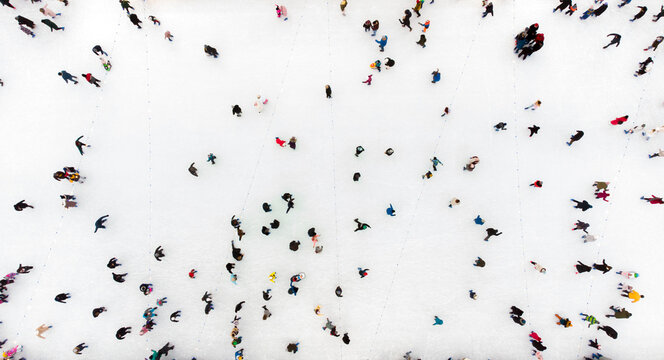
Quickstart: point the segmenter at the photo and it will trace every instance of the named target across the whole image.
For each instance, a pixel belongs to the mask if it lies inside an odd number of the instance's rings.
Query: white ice
[[[647,141],[639,134],[625,135],[623,129],[645,123],[648,129],[662,125],[664,74],[659,53],[643,51],[661,31],[662,22],[650,22],[662,3],[646,0],[618,8],[615,0],[600,18],[577,19],[593,2],[580,0],[576,15],[551,14],[558,1],[494,0],[495,16],[482,19],[480,1],[426,0],[420,18],[413,17],[411,33],[396,21],[415,1],[350,0],[343,17],[337,1],[287,1],[289,20],[277,19],[272,2],[254,0],[132,1],[144,29],[134,27],[116,1],[70,0],[70,6],[51,0],[48,7],[64,14],[53,21],[67,30],[51,33],[41,22],[40,3],[12,0],[17,9],[0,8],[0,135],[0,166],[4,172],[0,197],[1,272],[14,272],[20,263],[36,267],[9,286],[9,303],[0,305],[0,339],[23,346],[26,359],[143,359],[168,341],[175,346],[168,359],[233,359],[230,335],[235,304],[245,299],[239,327],[246,359],[400,359],[408,349],[423,359],[530,359],[529,331],[536,331],[548,347],[544,359],[579,359],[592,353],[587,340],[598,338],[605,356],[615,359],[662,359],[661,340],[664,335],[661,253],[663,206],[646,204],[639,197],[664,194],[664,159],[646,157],[664,146],[661,134]],[[615,287],[624,277],[596,272],[576,275],[572,266],[579,260],[589,265],[604,259],[616,270],[638,271],[640,278],[629,283],[647,297],[633,305]],[[512,53],[514,34],[536,21],[546,38],[544,48],[523,62]],[[238,284],[233,286],[224,267],[231,259],[230,241],[236,237],[229,218],[238,215],[247,234],[239,244],[246,258],[237,264]],[[139,337],[143,311],[165,295],[169,302],[158,310],[155,330]],[[51,174],[65,166],[76,166],[87,179],[83,185],[55,181]],[[620,333],[616,341],[580,320],[579,313],[591,313]],[[321,330],[327,316],[352,339],[349,346]],[[22,34],[13,18],[20,14],[37,22],[36,39]],[[583,244],[580,231],[569,231],[577,220],[589,222],[598,242]],[[90,49],[98,43],[111,55],[113,69],[106,73]],[[593,181],[610,181],[609,203],[593,199]],[[125,284],[115,283],[105,263],[114,256],[122,263],[115,273],[129,272]],[[289,276],[303,271],[307,275],[296,298],[287,294]],[[634,314],[630,320],[606,319],[610,305],[624,306]],[[527,325],[520,328],[507,316],[511,304],[523,308]],[[315,255],[306,231],[315,226],[325,251]],[[636,79],[632,74],[648,55],[655,59],[651,72]],[[64,210],[58,194],[76,193],[80,207]],[[421,179],[435,154],[444,164],[430,180]],[[368,64],[389,55],[397,64],[379,73]],[[200,298],[206,290],[212,292],[216,309],[206,316]],[[371,37],[361,26],[366,19],[380,19],[378,37]],[[432,20],[425,49],[415,44],[426,19]],[[298,137],[297,151],[275,145],[276,138]],[[81,134],[91,146],[82,158],[72,143]],[[589,200],[594,207],[585,213],[573,208],[570,198]],[[482,160],[473,173],[461,171],[466,160],[475,154]],[[64,69],[79,77],[79,85],[66,84],[56,73]],[[282,225],[267,238],[259,231],[276,217]],[[623,35],[621,46],[602,49],[613,31]],[[570,318],[575,326],[566,329],[555,324],[554,312]],[[259,115],[252,105],[257,93],[270,100]],[[284,191],[295,195],[295,209],[285,215]],[[109,213],[106,229],[93,234],[95,219]],[[90,72],[102,81],[99,89],[85,82],[80,74]],[[565,143],[576,130],[585,130],[585,138],[569,147]],[[496,227],[504,234],[484,243],[486,227]],[[36,208],[16,213],[11,205],[23,199]],[[121,342],[113,336],[121,326],[132,326],[132,332]],[[221,57],[213,59],[203,53],[204,43],[218,48]],[[42,341],[33,330],[42,323],[53,325]],[[154,283],[155,292],[145,297],[137,288],[144,282]],[[642,3],[650,9],[640,21],[629,22]],[[368,231],[354,232],[354,217],[372,225]],[[73,294],[67,305],[53,302],[61,291]],[[389,36],[385,53],[379,53],[375,38]],[[158,263],[151,254],[161,244],[167,256]],[[528,263],[533,259],[547,268],[547,274],[537,273]],[[629,114],[629,123],[613,127],[608,121]],[[81,341],[90,346],[79,357],[71,351]],[[544,104],[536,112],[522,109],[539,98]],[[231,106],[238,103],[245,112],[240,119],[231,115]],[[443,81],[432,85],[430,73],[439,67]],[[301,343],[297,355],[284,351],[289,342]],[[109,310],[94,320],[91,310],[102,305]],[[294,238],[303,242],[298,253],[287,248]],[[167,316],[181,309],[181,322],[172,324]],[[488,262],[484,269],[471,266],[478,255]],[[540,133],[529,139],[527,126],[540,125]],[[192,161],[200,172],[196,179],[186,171]],[[267,321],[261,320],[263,304],[274,314]],[[370,268],[368,277],[360,280],[356,267]],[[272,301],[263,301],[261,291],[272,287]],[[452,196],[462,200],[454,210],[446,207]],[[332,85],[333,99],[325,99],[324,84]],[[507,131],[494,132],[493,124],[507,122]],[[205,162],[210,151],[218,156],[216,166]],[[527,186],[538,178],[545,183],[541,190]],[[148,14],[161,19],[161,27],[150,24]],[[444,326],[432,326],[435,314],[444,319]],[[261,211],[263,201],[273,205],[271,214]],[[484,227],[472,223],[477,214],[486,220]],[[175,36],[172,44],[162,37],[167,29]],[[334,296],[336,285],[343,287],[344,298]],[[199,270],[195,280],[186,276],[191,268]],[[390,202],[398,216],[385,215]],[[479,294],[474,302],[467,294],[471,288]],[[358,183],[351,180],[356,170],[363,175]],[[372,86],[360,83],[373,73]],[[383,153],[389,146],[396,151],[390,158]],[[357,144],[367,150],[355,158]],[[266,277],[276,270],[276,285]],[[446,105],[451,115],[439,117]],[[319,304],[324,317],[313,314]]]

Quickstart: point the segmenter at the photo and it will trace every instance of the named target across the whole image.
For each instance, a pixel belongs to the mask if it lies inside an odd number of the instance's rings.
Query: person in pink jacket
[[[48,8],[48,4],[46,3],[45,3],[43,8],[40,8],[39,11],[43,14],[47,16],[49,16],[54,19],[57,17],[55,16],[59,16],[62,14],[60,13],[56,13],[52,11],[52,10]]]
[[[288,20],[288,15],[287,8],[283,5],[281,5],[280,8],[281,14],[284,18],[284,21]]]

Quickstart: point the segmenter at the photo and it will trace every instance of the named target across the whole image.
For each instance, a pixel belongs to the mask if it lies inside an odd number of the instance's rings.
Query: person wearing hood
[[[375,42],[379,44],[380,51],[383,52],[384,52],[384,49],[387,43],[388,37],[385,35],[384,34],[380,40],[375,40]]]
[[[139,28],[137,29],[142,29],[141,25],[142,21],[138,19],[137,15],[132,13],[128,15],[132,24],[133,24]]]
[[[612,267],[611,266],[606,264],[605,259],[603,259],[602,264],[593,264],[593,269],[601,271],[605,274],[610,271],[611,271]]]

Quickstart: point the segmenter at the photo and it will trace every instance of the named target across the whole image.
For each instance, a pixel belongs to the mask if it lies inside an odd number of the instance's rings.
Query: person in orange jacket
[[[566,328],[571,327],[573,326],[571,322],[568,318],[562,318],[557,314],[555,314],[559,321],[556,324],[564,326]]]
[[[640,295],[639,293],[634,290],[629,291],[625,290],[623,290],[621,296],[626,297],[632,300],[632,303],[634,303],[638,301],[642,298],[644,298],[644,295]]]

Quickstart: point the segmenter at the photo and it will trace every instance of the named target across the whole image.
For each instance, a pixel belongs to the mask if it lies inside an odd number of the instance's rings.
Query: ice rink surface
[[[350,0],[343,17],[337,1],[287,1],[288,20],[277,19],[273,2],[250,0],[132,1],[144,29],[134,27],[116,1],[71,0],[69,6],[53,0],[48,6],[63,15],[52,21],[67,29],[51,33],[41,22],[40,3],[12,0],[17,9],[0,8],[0,135],[0,165],[5,172],[0,193],[0,272],[11,273],[21,264],[36,267],[8,286],[9,302],[0,306],[0,339],[9,339],[3,350],[20,343],[25,359],[144,359],[167,342],[176,346],[167,359],[234,359],[230,336],[235,304],[245,300],[239,325],[245,359],[400,359],[408,349],[421,359],[531,359],[530,331],[537,331],[547,348],[544,359],[580,359],[593,353],[587,340],[598,338],[604,355],[613,359],[663,359],[662,225],[664,206],[648,204],[639,197],[664,194],[664,159],[647,157],[664,146],[664,136],[625,135],[624,130],[644,123],[648,130],[664,124],[664,74],[658,52],[643,51],[662,31],[663,22],[650,21],[662,3],[636,0],[621,9],[614,0],[602,17],[578,20],[593,1],[581,0],[573,17],[551,12],[558,1],[494,0],[495,17],[481,18],[480,1],[426,0],[419,19],[413,14],[411,33],[396,21],[415,1]],[[617,283],[626,280],[613,272],[574,274],[577,259],[589,265],[604,259],[617,270],[637,271],[641,277],[628,283],[646,297],[635,305],[618,295]],[[536,21],[545,37],[544,47],[524,62],[512,52],[515,34]],[[165,295],[169,302],[158,309],[154,330],[140,337],[143,311]],[[76,166],[87,179],[84,184],[54,181],[51,174],[65,166]],[[591,314],[620,333],[615,341],[580,319],[579,313]],[[598,242],[583,244],[580,231],[570,231],[578,219],[588,223]],[[36,22],[36,38],[24,35],[13,18],[19,14]],[[98,43],[110,54],[113,68],[107,73],[90,49]],[[351,340],[349,345],[321,330],[327,316]],[[594,181],[609,181],[609,203],[593,198]],[[634,315],[629,319],[606,319],[610,305],[624,306]],[[296,297],[287,294],[290,275],[306,272]],[[513,304],[525,311],[526,326],[514,324],[507,313]],[[632,74],[646,57],[653,56],[652,72],[635,79]],[[444,163],[430,180],[421,179],[434,155]],[[80,206],[64,210],[58,194],[75,193]],[[378,73],[368,64],[389,56],[397,64]],[[306,230],[315,226],[323,252],[315,254]],[[229,222],[233,214],[241,219],[245,236],[240,242]],[[366,19],[381,21],[376,38],[361,29]],[[211,291],[216,309],[205,315],[200,297]],[[426,49],[416,44],[426,19],[431,21]],[[274,138],[288,139],[297,136],[297,150],[277,147]],[[609,32],[622,34],[621,46],[604,49]],[[56,74],[63,69],[79,77],[79,85],[67,84]],[[260,115],[252,107],[257,94],[270,100]],[[224,264],[236,261],[237,285],[231,283]],[[107,229],[93,233],[95,219],[108,213]],[[240,263],[231,258],[231,239],[246,255]],[[469,157],[482,159],[473,173],[461,170]],[[582,213],[569,199],[588,200],[594,208]],[[90,72],[101,81],[101,89],[88,84],[80,74]],[[73,143],[79,135],[90,145],[81,157]],[[11,205],[23,199],[36,207],[16,213]],[[586,132],[582,140],[568,147],[565,143],[577,129]],[[115,332],[125,325],[133,328],[124,341],[115,340]],[[556,325],[555,312],[572,320],[571,329]],[[294,195],[296,207],[286,215],[285,191]],[[267,237],[260,233],[275,218],[282,224]],[[204,43],[219,49],[218,60],[203,54]],[[154,292],[146,297],[137,289],[141,283],[154,283]],[[53,326],[41,340],[33,330],[42,323]],[[374,39],[388,35],[386,52],[380,53]],[[71,292],[67,305],[55,303],[54,295]],[[157,263],[152,253],[161,244],[167,257]],[[649,10],[641,20],[628,21],[645,4]],[[544,103],[536,112],[522,109],[539,98]],[[629,122],[613,127],[608,121],[629,114]],[[504,233],[482,242],[489,226]],[[439,67],[443,80],[432,85],[430,73]],[[128,273],[125,283],[114,283],[111,273]],[[284,351],[289,342],[300,342],[297,355]],[[83,341],[89,346],[79,357],[71,349]],[[91,309],[104,305],[109,311],[93,319]],[[355,217],[372,227],[355,233]],[[113,271],[105,266],[113,256],[123,265]],[[176,309],[183,311],[179,324],[167,320]],[[529,260],[546,266],[546,275],[534,271]],[[241,119],[230,114],[234,103],[243,107]],[[260,291],[271,287],[273,298],[264,302]],[[483,269],[472,266],[477,255],[488,263]],[[333,99],[325,99],[324,84],[332,85]],[[507,122],[507,131],[494,132],[493,124]],[[539,134],[529,138],[528,126],[540,125]],[[288,250],[292,239],[302,243],[298,252]],[[451,210],[447,205],[454,196],[462,203]],[[527,186],[535,180],[544,181],[541,190]],[[217,156],[216,166],[205,161],[210,152]],[[274,314],[263,322],[263,304]],[[435,314],[445,321],[443,326],[432,326]],[[390,203],[397,210],[394,218],[385,213]],[[478,214],[487,222],[481,227],[472,221]],[[152,25],[147,15],[157,16],[162,26]],[[272,213],[261,210],[263,201],[272,204]],[[356,267],[371,269],[361,280]],[[163,38],[167,29],[175,36],[172,43]],[[199,177],[186,171],[194,161]],[[479,294],[476,301],[468,297],[470,288]],[[198,272],[194,280],[186,275],[194,267]],[[373,73],[371,87],[361,83]],[[344,298],[333,293],[340,284]],[[354,157],[358,144],[366,151]],[[276,270],[276,284],[267,278]],[[451,115],[439,116],[447,105]],[[323,317],[313,314],[319,304]]]

